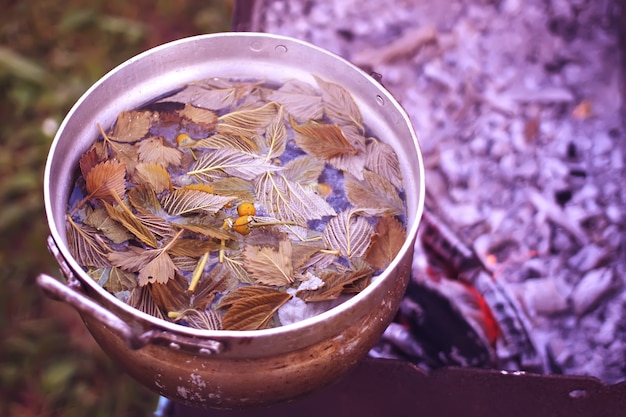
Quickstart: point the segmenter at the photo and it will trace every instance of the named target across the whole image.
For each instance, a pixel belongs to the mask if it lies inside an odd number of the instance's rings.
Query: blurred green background
[[[57,127],[76,100],[99,78],[120,63],[142,51],[165,42],[188,36],[229,30],[235,0],[68,0],[64,1],[32,0],[4,0],[0,17],[0,193],[0,332],[0,416],[28,417],[32,416],[99,417],[146,416],[155,409],[158,397],[127,376],[97,346],[74,311],[66,305],[46,299],[36,287],[35,278],[41,271],[59,276],[57,265],[46,249],[48,230],[43,207],[42,180],[46,156]]]

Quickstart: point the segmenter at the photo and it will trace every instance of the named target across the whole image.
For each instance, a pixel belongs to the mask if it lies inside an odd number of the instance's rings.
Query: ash
[[[626,294],[623,283],[626,278],[624,163],[623,86],[624,69],[619,42],[618,2],[603,0],[402,1],[356,0],[318,1],[258,0],[261,6],[257,30],[303,39],[341,55],[365,70],[381,74],[383,83],[407,110],[418,133],[425,159],[427,192],[438,213],[489,269],[496,281],[510,296],[524,318],[542,362],[541,372],[595,376],[609,384],[626,379]],[[439,311],[463,315],[481,342],[491,360],[458,344],[446,355],[429,352],[429,341],[416,338],[403,323],[393,323],[372,355],[409,358],[428,368],[445,365],[517,367],[507,362],[507,348],[499,341],[490,341],[484,317],[468,300],[468,290],[450,280],[434,278],[421,246],[417,246],[412,283],[441,296],[447,306]],[[430,314],[423,300],[407,299],[402,307],[419,311],[422,319]]]

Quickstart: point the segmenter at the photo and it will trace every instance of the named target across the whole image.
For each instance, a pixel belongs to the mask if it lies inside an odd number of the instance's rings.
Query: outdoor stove
[[[415,255],[413,278],[397,316],[367,360],[341,381],[299,400],[269,409],[230,412],[197,410],[170,403],[160,413],[164,416],[279,415],[316,415],[559,416],[626,415],[626,340],[624,279],[626,272],[624,166],[624,64],[619,31],[623,1],[455,1],[442,3],[423,1],[394,1],[391,8],[373,0],[351,0],[331,2],[260,0],[237,2],[233,30],[268,32],[303,39],[343,56],[374,74],[382,74],[382,82],[407,110],[421,139],[427,167],[427,206]]]

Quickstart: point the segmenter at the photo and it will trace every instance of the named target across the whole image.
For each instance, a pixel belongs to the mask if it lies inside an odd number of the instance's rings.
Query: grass
[[[132,2],[117,0],[69,0],[62,2],[39,0],[8,0],[0,17],[0,115],[0,254],[0,416],[120,417],[148,415],[156,408],[157,396],[127,376],[97,346],[74,311],[66,305],[49,300],[41,294],[34,281],[40,271],[59,276],[58,267],[46,248],[48,229],[43,208],[42,181],[45,160],[56,129],[69,109],[90,86],[109,70],[138,53],[162,43],[191,35],[229,30],[233,0],[136,0]]]

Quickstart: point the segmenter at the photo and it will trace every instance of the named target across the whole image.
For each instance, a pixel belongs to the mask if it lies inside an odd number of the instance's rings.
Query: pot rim
[[[236,339],[253,337],[278,336],[318,326],[332,317],[352,309],[358,303],[379,287],[389,273],[396,268],[408,251],[412,251],[423,210],[425,195],[425,184],[423,159],[419,142],[408,115],[396,99],[370,75],[340,56],[305,41],[281,35],[252,32],[226,32],[199,35],[178,39],[152,48],[132,57],[109,71],[91,86],[75,103],[65,117],[56,134],[49,150],[44,173],[44,202],[47,220],[53,240],[61,254],[81,283],[88,286],[106,300],[125,313],[153,327],[188,336],[215,339]],[[406,239],[397,255],[384,271],[378,275],[364,290],[338,305],[318,315],[293,323],[274,328],[259,330],[200,330],[170,322],[145,313],[125,303],[106,290],[89,277],[71,254],[61,234],[66,232],[58,230],[53,213],[51,193],[52,173],[52,164],[56,150],[65,129],[74,114],[94,91],[104,84],[116,74],[123,71],[135,62],[168,49],[189,43],[208,39],[231,38],[229,37],[248,38],[252,40],[271,39],[282,42],[299,44],[326,56],[348,67],[377,86],[380,94],[398,112],[409,131],[416,151],[419,176],[416,180],[419,191],[413,222],[407,229]]]

